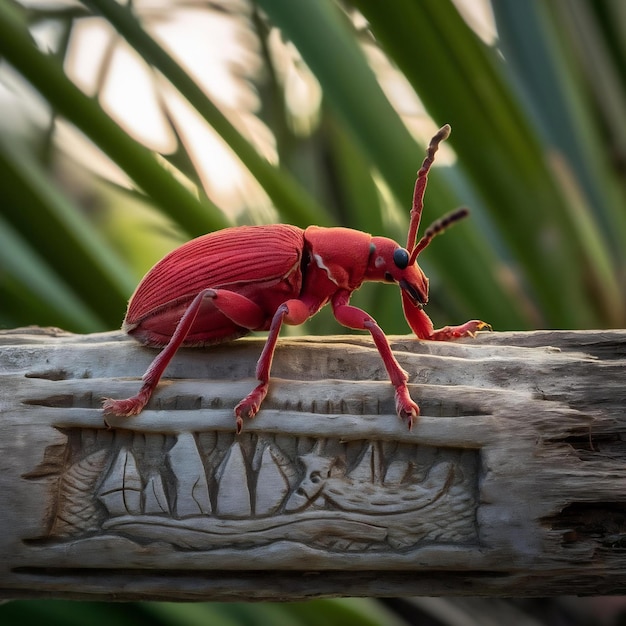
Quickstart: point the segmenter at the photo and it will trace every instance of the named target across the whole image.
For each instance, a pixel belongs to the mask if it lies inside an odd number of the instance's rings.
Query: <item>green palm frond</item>
[[[146,16],[113,0],[87,0],[81,5],[25,9],[13,0],[0,5],[0,55],[20,78],[35,88],[49,108],[52,124],[34,142],[15,135],[2,149],[2,165],[8,176],[22,172],[4,195],[9,201],[1,215],[74,294],[92,314],[93,327],[110,325],[136,280],[137,271],[122,259],[112,226],[106,229],[58,187],[52,177],[60,144],[54,139],[45,159],[38,147],[54,136],[55,120],[62,120],[88,138],[134,186],[144,204],[167,217],[167,222],[189,237],[237,222],[202,183],[195,160],[179,130],[176,114],[162,97],[159,103],[177,147],[172,153],[159,155],[132,137],[103,107],[98,96],[85,95],[69,78],[64,65],[73,26],[98,15],[109,24],[109,54],[123,41],[153,76],[157,93],[165,82],[239,159],[243,171],[267,195],[280,220],[304,226],[341,224],[403,240],[415,173],[423,156],[424,133],[416,140],[401,100],[384,90],[385,72],[398,77],[417,97],[436,124],[451,123],[452,163],[433,169],[426,200],[425,222],[463,203],[472,208],[472,218],[438,240],[420,261],[432,278],[431,311],[439,324],[465,317],[487,318],[498,328],[617,326],[624,323],[625,187],[621,171],[626,140],[619,116],[626,102],[625,55],[614,2],[561,1],[553,3],[501,1],[494,5],[498,39],[486,44],[466,23],[451,0],[381,3],[374,0],[295,2],[288,0],[261,0],[254,6],[242,2],[222,10],[244,20],[263,71],[254,78],[259,120],[274,138],[278,161],[268,161],[255,138],[198,83],[153,34]],[[318,112],[298,131],[283,98],[288,86],[269,41],[278,30],[298,56],[299,67],[320,86],[322,97]],[[391,332],[404,329],[397,299],[387,289],[374,287],[359,296]],[[57,236],[70,262],[27,230],[34,217],[75,234]],[[32,30],[52,21],[64,26],[54,53],[38,44]],[[253,200],[241,215],[257,221],[271,215]],[[99,291],[71,271],[72,261],[99,284]],[[5,267],[3,279],[13,290],[24,280]],[[190,3],[193,10],[216,10],[217,4]],[[324,319],[316,325],[316,332],[337,330]],[[54,211],[60,205],[73,207],[62,221]],[[373,61],[373,51],[388,64],[383,72]],[[111,193],[103,204],[119,200],[119,194]],[[103,65],[100,89],[110,67]],[[577,43],[585,40],[585,55]]]

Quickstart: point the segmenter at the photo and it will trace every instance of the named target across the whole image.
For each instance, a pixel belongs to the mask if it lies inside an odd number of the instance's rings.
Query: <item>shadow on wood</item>
[[[411,392],[423,413],[412,432],[395,416],[393,390],[372,340],[359,336],[284,338],[277,349],[270,392],[261,412],[236,436],[233,407],[254,385],[254,368],[263,340],[243,339],[227,345],[179,351],[146,410],[139,417],[111,419],[110,430],[103,423],[99,398],[131,396],[155,352],[117,333],[77,336],[49,329],[21,329],[0,333],[0,499],[0,596],[175,600],[290,599],[324,596],[481,595],[503,596],[622,593],[626,590],[626,452],[624,443],[626,331],[491,333],[458,343],[419,342],[409,337],[391,337],[394,353],[411,376]]]

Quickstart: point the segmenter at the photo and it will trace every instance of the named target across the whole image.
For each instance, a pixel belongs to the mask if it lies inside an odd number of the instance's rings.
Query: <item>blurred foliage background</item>
[[[430,314],[438,326],[479,317],[498,329],[623,327],[625,321],[626,9],[620,0],[515,1],[447,0],[261,1],[135,0],[130,8],[111,0],[7,0],[0,5],[0,104],[2,111],[0,150],[0,325],[8,327],[32,323],[83,332],[118,328],[130,293],[142,275],[164,253],[190,237],[232,224],[282,221],[300,225],[342,225],[392,237],[404,244],[413,183],[429,137],[444,123],[452,124],[453,134],[439,155],[426,195],[425,224],[458,205],[470,206],[472,217],[436,241],[419,260],[431,278]],[[386,285],[366,285],[357,297],[389,333],[407,333],[396,290]],[[327,313],[311,322],[307,332],[343,332]]]
[[[405,242],[413,184],[428,140],[442,123],[452,124],[452,135],[438,154],[426,194],[425,225],[456,206],[470,206],[471,217],[434,242],[419,260],[431,280],[430,314],[437,326],[480,317],[499,329],[623,327],[626,321],[626,4],[620,0],[462,0],[301,0],[135,0],[129,5],[110,0],[1,0],[0,19],[0,327],[53,324],[78,333],[119,328],[129,296],[145,271],[168,251],[189,238],[227,225],[270,222],[348,226]],[[373,314],[388,333],[407,333],[397,291],[387,285],[366,285],[353,300]],[[309,322],[304,332],[345,332],[326,311]]]

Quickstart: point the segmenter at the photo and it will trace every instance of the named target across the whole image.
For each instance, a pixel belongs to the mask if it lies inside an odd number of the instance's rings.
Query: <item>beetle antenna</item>
[[[449,137],[451,130],[450,125],[446,124],[439,130],[431,140],[428,147],[426,156],[418,172],[414,190],[409,229],[407,240],[407,249],[412,250],[415,245],[423,208],[423,203],[427,180],[429,171],[434,161],[435,155],[440,143]]]
[[[411,254],[408,265],[413,264],[421,251],[428,246],[434,237],[440,234],[457,222],[463,219],[469,215],[469,209],[462,207],[451,212],[443,216],[434,222],[427,228],[422,237],[416,245]]]

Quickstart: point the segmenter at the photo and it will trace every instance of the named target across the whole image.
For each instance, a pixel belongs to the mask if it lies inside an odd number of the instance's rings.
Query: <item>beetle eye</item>
[[[397,248],[393,254],[393,259],[396,266],[400,269],[405,269],[408,265],[409,260],[410,256],[407,250],[403,248]]]

